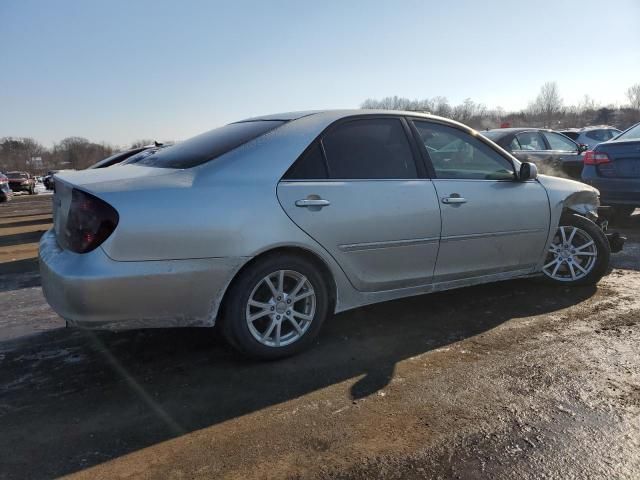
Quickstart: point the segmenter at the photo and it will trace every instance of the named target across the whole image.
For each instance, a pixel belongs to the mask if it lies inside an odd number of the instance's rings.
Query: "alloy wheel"
[[[543,267],[543,272],[552,279],[565,282],[571,282],[579,280],[588,275],[593,269],[596,263],[598,253],[595,241],[586,231],[574,226],[560,226],[557,231],[549,248],[548,254]]]
[[[245,317],[251,335],[261,344],[271,347],[282,347],[293,343],[300,339],[309,328],[314,318],[316,310],[316,295],[312,285],[306,277],[300,273],[292,270],[279,270],[269,274],[257,283],[250,295],[246,307]]]

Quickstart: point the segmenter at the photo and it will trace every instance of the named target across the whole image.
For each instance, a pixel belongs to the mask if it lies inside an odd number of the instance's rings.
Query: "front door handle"
[[[449,204],[462,204],[467,202],[467,200],[459,195],[460,194],[452,194],[451,196],[442,198],[442,203]]]
[[[295,204],[298,207],[319,207],[321,208],[330,205],[330,201],[323,199],[312,199],[306,198],[308,199],[301,199],[296,201]]]

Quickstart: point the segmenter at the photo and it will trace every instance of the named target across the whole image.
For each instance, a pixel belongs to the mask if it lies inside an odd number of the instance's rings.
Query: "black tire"
[[[241,353],[252,358],[266,360],[273,360],[293,355],[309,348],[316,338],[324,321],[330,312],[330,300],[328,288],[322,275],[315,265],[305,259],[289,254],[271,256],[257,261],[239,274],[230,287],[225,296],[220,321],[220,327],[223,335],[229,344]],[[315,294],[315,313],[307,328],[302,335],[294,342],[284,346],[268,346],[258,341],[251,332],[246,318],[247,312],[247,305],[254,289],[258,287],[266,276],[282,270],[296,272],[306,277]],[[272,318],[268,316],[269,320],[264,321],[273,322]],[[285,324],[283,319],[283,329]]]
[[[575,280],[559,280],[550,276],[543,269],[543,279],[548,283],[556,285],[568,286],[589,285],[595,284],[602,278],[609,268],[610,253],[610,245],[604,233],[600,227],[590,220],[582,216],[575,214],[562,216],[558,230],[562,227],[576,227],[584,232],[593,240],[597,255],[593,265],[587,274]],[[554,258],[554,254],[549,252],[545,260],[545,265]]]

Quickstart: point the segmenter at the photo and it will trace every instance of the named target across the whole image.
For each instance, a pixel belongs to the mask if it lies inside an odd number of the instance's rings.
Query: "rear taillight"
[[[584,162],[585,165],[598,165],[608,163],[610,163],[610,160],[607,154],[593,151],[594,150],[590,150],[585,153]]]
[[[61,239],[62,246],[76,253],[86,253],[92,251],[105,241],[115,229],[119,220],[119,216],[116,210],[104,201],[92,195],[77,189],[73,189],[71,202],[64,231]]]

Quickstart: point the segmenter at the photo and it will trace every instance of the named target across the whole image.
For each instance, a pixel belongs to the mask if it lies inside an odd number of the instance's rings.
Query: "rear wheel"
[[[242,353],[255,358],[266,359],[282,358],[299,352],[309,347],[318,334],[321,326],[329,312],[329,295],[324,279],[312,263],[292,255],[283,255],[267,258],[252,265],[235,280],[226,297],[221,321],[223,334],[229,343]]]
[[[597,283],[605,273],[609,265],[610,247],[606,237],[598,225],[584,217],[577,215],[571,215],[562,218],[546,257],[543,269],[543,273],[547,281],[555,284],[572,285],[587,285]]]

